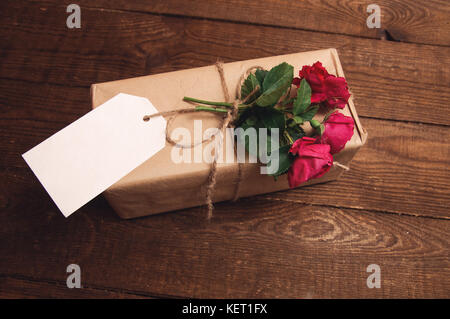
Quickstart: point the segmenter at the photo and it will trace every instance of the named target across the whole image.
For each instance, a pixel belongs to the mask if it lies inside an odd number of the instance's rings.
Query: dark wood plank
[[[375,2],[369,0],[361,1],[342,0],[298,1],[269,0],[263,2],[256,0],[234,0],[230,1],[210,0],[183,1],[175,0],[154,0],[150,1],[124,0],[105,0],[95,1],[81,0],[76,2],[83,7],[93,7],[166,14],[226,20],[249,23],[278,26],[331,33],[335,33],[374,38],[381,38],[387,30],[389,37],[399,41],[433,44],[450,46],[450,8],[448,1],[442,0],[423,1],[405,0],[396,1],[380,0],[375,3],[381,7],[381,29],[368,29],[366,21],[368,17],[367,6]],[[42,5],[71,4],[70,0],[59,1],[53,0],[47,1],[35,0]]]
[[[368,143],[361,149],[350,164],[350,171],[346,172],[339,180],[329,183],[267,195],[268,198],[305,203],[309,203],[366,209],[419,216],[426,215],[450,219],[450,172],[448,168],[450,164],[450,129],[444,129],[440,127],[365,119],[364,124],[369,133]]]
[[[46,282],[31,280],[24,278],[4,277],[0,276],[0,298],[5,299],[21,299],[48,298],[55,299],[53,298],[87,299],[85,298],[94,299],[106,299],[143,298],[143,296],[104,289],[96,289],[85,287],[80,288],[82,289],[69,289],[64,283],[58,282]]]
[[[28,81],[86,87],[93,83],[213,64],[219,56],[226,61],[232,61],[332,47],[338,47],[342,63],[356,100],[357,109],[360,115],[369,117],[450,125],[450,119],[447,115],[450,98],[450,69],[441,66],[450,65],[450,48],[353,38],[346,36],[239,24],[167,17],[136,13],[103,11],[95,9],[84,9],[83,14],[84,27],[78,30],[68,30],[65,25],[65,14],[60,7],[47,7],[44,12],[34,5],[19,6],[20,1],[11,3],[0,14],[0,34],[4,40],[0,42],[0,48],[2,53],[0,77]]]
[[[217,205],[213,220],[207,223],[204,209],[193,209],[133,220],[118,220],[101,197],[90,203],[66,220],[49,201],[38,202],[38,185],[27,178],[20,183],[21,192],[33,195],[11,205],[1,216],[0,240],[9,244],[0,246],[0,273],[13,276],[18,274],[63,285],[66,280],[65,270],[68,264],[77,263],[81,266],[82,285],[118,289],[125,287],[131,293],[162,296],[207,297],[253,297],[296,298],[347,297],[372,298],[385,297],[446,298],[450,287],[448,255],[450,221],[426,218],[374,213],[353,210],[321,207],[258,199],[243,199],[239,205],[227,203]],[[368,289],[366,285],[366,266],[374,263],[381,266],[381,289]]]

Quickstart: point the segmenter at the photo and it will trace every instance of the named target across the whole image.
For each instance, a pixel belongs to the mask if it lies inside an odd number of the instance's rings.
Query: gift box
[[[173,145],[166,143],[166,147],[106,190],[103,195],[121,218],[133,218],[197,206],[205,204],[207,180],[211,169],[211,164],[206,162],[185,161],[177,164],[172,159]],[[174,110],[193,106],[182,100],[185,95],[213,101],[225,101],[221,80],[216,67],[214,65],[203,67],[91,85],[93,109],[121,92],[147,98],[160,112]],[[238,161],[217,163],[216,183],[212,197],[213,202],[232,200],[235,194],[237,180],[239,177],[239,198],[289,189],[287,175],[282,175],[276,180],[271,176],[260,174],[260,163],[244,163],[239,166]],[[319,60],[329,73],[341,77],[345,77],[335,48],[228,63],[223,65],[226,84],[234,95],[234,90],[241,79],[241,75],[249,68],[256,65],[269,69],[283,62],[291,63],[297,71],[304,65],[311,65]],[[351,96],[342,113],[353,118],[355,124],[353,137],[346,144],[344,149],[334,155],[334,160],[342,165],[335,165],[322,177],[308,181],[300,186],[326,182],[337,179],[343,172],[360,147],[365,143],[367,135],[360,122]],[[201,120],[203,130],[220,125],[221,118],[216,115],[202,112],[177,115],[170,124],[171,128],[183,127],[190,131],[193,144],[201,141],[202,136],[194,133],[194,120]],[[236,156],[233,144],[223,143],[222,153]],[[187,151],[193,158],[197,148],[206,147],[203,143]]]

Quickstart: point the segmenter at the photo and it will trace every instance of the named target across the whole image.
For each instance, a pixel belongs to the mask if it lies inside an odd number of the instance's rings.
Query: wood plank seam
[[[111,287],[106,287],[87,285],[82,282],[82,288],[72,288],[74,289],[78,289],[95,290],[130,295],[130,297],[134,295],[139,296],[150,298],[171,298],[175,299],[180,298],[184,298],[184,296],[170,295],[160,294],[162,295],[156,294],[150,294],[143,292],[136,291],[125,289],[119,289]],[[45,283],[58,286],[62,288],[67,288],[64,284],[59,281],[43,278],[35,278],[27,276],[20,274],[0,274],[0,278],[8,278],[21,280],[36,283]],[[1,296],[1,289],[0,294]]]
[[[391,122],[399,122],[407,124],[422,124],[429,125],[437,127],[446,128],[450,127],[450,124],[438,123],[425,122],[415,121],[400,119],[382,118],[371,116],[366,115],[362,115],[358,114],[358,117],[361,118],[377,120],[381,120]]]
[[[377,117],[358,114],[358,117],[361,118],[377,120],[395,122],[399,122],[403,123],[431,125],[433,126],[446,128],[450,126],[450,124],[438,123],[424,122],[416,121],[412,121],[400,119],[393,119]],[[33,81],[25,79],[12,78],[0,76],[0,80],[14,81],[33,84],[46,84],[69,88],[81,88],[90,89],[90,86],[80,85],[69,85],[62,83],[47,82],[37,81]]]
[[[353,34],[351,33],[342,33],[320,30],[281,25],[262,23],[248,22],[240,20],[225,19],[210,17],[205,17],[186,14],[164,13],[153,11],[134,10],[126,9],[115,9],[90,6],[88,7],[83,5],[83,9],[122,13],[132,13],[149,15],[170,17],[183,18],[188,18],[198,20],[202,20],[224,22],[234,23],[238,24],[259,26],[266,27],[282,28],[282,29],[306,31],[326,34],[339,35],[343,35],[358,38],[388,41],[404,43],[419,44],[446,47],[450,47],[450,45],[440,44],[435,43],[431,44],[422,42],[406,41],[395,38],[392,34],[392,32],[385,28],[380,28],[378,32],[378,38],[374,37]],[[61,7],[66,8],[66,5],[55,5],[52,7]]]
[[[399,231],[395,226],[389,231],[381,232],[378,238],[378,233],[376,230],[376,225],[369,221],[373,221],[380,220],[377,218],[371,218],[377,216],[371,213],[363,214],[362,215],[358,214],[353,214],[353,220],[351,217],[349,225],[348,222],[349,222],[346,218],[342,223],[349,229],[354,229],[353,225],[362,219],[366,220],[364,216],[369,216],[368,221],[364,224],[368,227],[365,232],[371,233],[374,238],[375,242],[373,244],[378,250],[368,250],[369,254],[370,255],[366,255],[366,258],[373,258],[373,256],[378,256],[382,261],[388,263],[385,265],[389,265],[395,268],[392,270],[397,270],[396,265],[393,260],[394,256],[391,249],[393,245],[395,246],[398,242],[401,246],[399,247],[401,248],[409,250],[413,249],[412,255],[408,256],[411,261],[415,260],[419,257],[418,264],[411,262],[411,269],[416,270],[422,270],[422,261],[421,259],[422,250],[417,251],[415,254],[417,243],[417,236],[422,234],[420,230],[422,223],[415,223],[416,226],[411,229],[406,228],[405,224],[401,223]],[[294,234],[300,229],[295,229],[295,223],[291,225],[286,225],[288,228],[281,231],[282,237],[279,238],[282,240],[288,240],[285,243],[291,244],[290,248],[297,247],[298,243],[298,239]],[[342,260],[346,260],[347,257],[345,253],[349,247],[348,242],[342,241],[343,238],[335,244],[333,244],[336,248],[340,247],[344,250],[343,255],[339,255],[337,256],[345,259],[340,259],[341,261],[336,261],[332,269],[327,271],[334,271],[335,267],[349,267],[347,266],[352,263],[343,262],[342,264]],[[255,227],[261,227],[258,235],[262,230],[262,235],[265,236],[272,234],[271,232],[267,233],[266,232],[267,229],[271,230],[273,228],[262,225],[258,226],[259,222],[256,222],[256,226],[251,220],[249,223],[245,223],[241,230],[245,232],[246,230],[255,231]],[[439,245],[440,241],[436,244],[443,248],[438,250],[435,246],[433,250],[434,254],[427,256],[434,259],[431,260],[437,260],[441,261],[446,251],[441,249],[445,249],[447,240],[445,238],[445,242]],[[298,215],[296,209],[291,209],[289,215],[294,218],[293,221],[298,221],[297,216],[306,216],[310,215],[310,210],[306,210]],[[136,221],[128,225],[134,228],[139,223],[145,223],[139,226],[149,229],[155,229],[158,225],[146,224],[144,219],[140,221]],[[365,260],[364,258],[355,263],[353,267],[347,268],[351,270],[355,278],[357,277],[359,272],[358,267]],[[419,280],[422,280],[422,285],[418,287],[419,292],[419,296],[423,296],[420,292],[427,288],[422,286],[430,280],[430,277],[418,276]],[[186,289],[183,294],[190,297],[195,296],[198,291],[196,286],[191,286],[191,289]],[[207,231],[206,234],[214,233],[214,230],[222,229],[226,229],[227,221],[221,221],[224,222],[213,226],[211,232]],[[303,296],[304,288],[295,289],[295,287],[289,286],[285,286],[286,289],[292,289],[291,292],[296,293],[296,297]],[[410,241],[407,239],[410,233],[406,233],[405,237],[400,237],[403,239],[396,239],[399,235],[404,233],[404,231],[409,229],[412,233],[412,239],[413,246],[410,245]],[[182,227],[177,231],[182,232],[187,229],[191,228],[192,224],[188,223],[183,226],[184,222],[180,220],[180,224],[174,226],[178,227]],[[285,258],[280,261],[271,265],[274,267],[281,267],[290,265]],[[160,289],[164,290],[164,281],[162,282],[157,281],[155,286],[150,285],[148,289]],[[326,245],[327,241],[321,241],[309,242],[312,245],[308,245],[308,240],[304,242],[306,247],[312,247],[316,245],[321,245],[321,243]],[[347,218],[347,214],[340,212],[337,209],[336,214],[330,214],[333,216],[332,221],[335,220],[340,216]],[[267,221],[271,225],[271,220],[275,219],[276,212],[272,214],[266,215],[266,217],[262,222]],[[222,291],[216,291],[216,297],[227,296],[227,289]],[[398,221],[400,219],[392,218],[383,218],[385,224],[392,225],[392,222],[394,219]],[[414,287],[412,283],[410,285],[406,285],[406,288],[408,288],[409,294],[415,293]],[[195,228],[195,225],[192,232],[200,231],[202,237],[204,235],[206,230],[202,228]],[[316,216],[320,219],[321,216],[328,215],[329,210],[325,210],[317,215]],[[359,245],[366,243],[366,239],[362,238],[358,242],[357,246],[363,249],[365,248]],[[390,295],[389,294],[390,289],[389,285],[392,285],[392,281],[390,282],[388,281],[386,286],[388,290],[384,290],[386,294]],[[144,283],[140,280],[135,282],[138,283],[138,287],[141,287],[145,289]],[[139,232],[143,236],[148,236],[150,232],[143,230]],[[430,267],[425,269],[426,273],[431,273],[434,269],[438,269]],[[433,232],[430,224],[427,229],[428,234],[432,234]],[[321,285],[321,281],[317,281],[314,283],[323,289],[324,285]],[[325,270],[319,267],[317,270],[320,274],[321,273],[327,270]],[[246,294],[255,294],[255,290],[251,291],[245,291]],[[292,208],[294,206],[291,204],[285,204],[284,207]],[[439,229],[441,229],[441,234],[445,234],[445,228],[443,227]],[[222,241],[220,240],[215,243],[218,245],[222,245]],[[180,217],[186,219],[191,217],[186,215]],[[140,291],[142,289],[137,287],[133,289]],[[139,260],[135,260],[136,264],[142,262]],[[215,292],[210,290],[207,293],[211,294]],[[104,282],[108,282],[108,278],[104,278]],[[429,237],[425,234],[423,234],[425,239]],[[305,268],[301,268],[303,272],[307,270]],[[56,280],[52,280],[52,282],[61,282]],[[431,237],[428,241],[432,240],[434,243],[434,241]],[[286,221],[292,220],[289,217]],[[115,224],[114,221],[109,221],[113,224]],[[241,211],[241,213],[245,214],[245,211]],[[198,214],[196,218],[201,218]],[[163,218],[163,222],[168,220]],[[403,258],[401,262],[406,262]],[[340,282],[345,284],[345,280]],[[325,285],[325,289],[330,286]],[[392,235],[394,240],[390,239]],[[425,245],[424,247],[429,247],[429,245]],[[446,263],[440,265],[446,266]],[[371,293],[366,291],[365,291],[366,294]],[[168,271],[171,269],[164,268]],[[382,238],[386,238],[386,240],[382,240]],[[179,249],[183,249],[183,247],[179,247]],[[188,267],[185,271],[189,271]],[[439,291],[443,292],[443,288]],[[294,235],[291,239],[288,238]],[[94,282],[97,279],[93,278]],[[324,278],[326,283],[327,278]],[[146,248],[147,246],[145,243],[144,245]],[[148,256],[147,253],[143,255]],[[327,243],[330,244],[331,240]],[[208,246],[204,246],[209,248],[209,243]],[[202,249],[198,252],[201,253]],[[424,265],[428,266],[428,264],[423,264]],[[447,268],[442,269],[445,271]],[[407,219],[409,217],[403,217]],[[431,222],[428,219],[427,222]],[[334,225],[334,222],[330,223]],[[438,224],[435,221],[434,224]],[[439,224],[443,224],[440,221]],[[260,239],[262,237],[256,237]],[[208,238],[211,240],[214,238]],[[331,259],[334,256],[330,256]],[[145,275],[142,272],[141,275]],[[133,276],[131,274],[127,276]],[[102,283],[101,286],[105,286]],[[152,292],[151,295],[155,295]],[[160,295],[166,295],[164,293]],[[264,295],[267,297],[270,295]],[[291,297],[293,295],[288,295]],[[95,286],[99,287],[100,285]],[[344,233],[346,232],[344,229]],[[290,232],[294,231],[294,233]],[[98,247],[102,247],[101,245]],[[261,286],[262,288],[265,286]],[[391,233],[394,232],[395,234]]]
[[[312,203],[307,201],[301,201],[293,199],[285,198],[281,198],[273,197],[273,194],[265,194],[249,197],[246,199],[253,199],[257,200],[259,198],[266,200],[278,202],[291,203],[297,204],[303,206],[320,207],[327,208],[348,209],[352,209],[357,211],[374,213],[383,214],[389,214],[399,216],[421,217],[448,221],[446,220],[450,220],[450,217],[440,216],[439,217],[430,215],[409,213],[410,212],[400,212],[385,210],[363,208],[355,206],[342,204],[337,205],[327,204]],[[0,166],[0,173],[11,169],[6,167]],[[17,171],[19,173],[22,171],[28,171],[28,168],[18,168]],[[222,202],[215,204],[218,205],[227,203],[229,202]],[[110,213],[113,214],[112,208]]]
[[[226,30],[237,32],[241,27],[234,22],[224,26],[218,22],[205,21],[203,25],[186,18],[178,21],[166,20],[157,16],[127,13],[129,14],[104,14],[105,27],[114,28],[118,19],[130,20],[126,28],[117,30],[132,38],[125,38],[125,47],[111,50],[113,60],[109,63],[104,62],[96,58],[95,65],[89,62],[89,53],[97,55],[105,52],[96,49],[92,52],[81,51],[79,58],[69,60],[91,73],[79,75],[76,68],[73,76],[61,76],[54,70],[42,71],[46,66],[51,67],[51,61],[55,62],[55,67],[61,68],[69,74],[71,69],[61,64],[66,62],[58,58],[58,49],[51,45],[44,45],[34,54],[22,51],[25,47],[21,44],[12,42],[15,49],[5,55],[3,77],[31,77],[19,75],[21,63],[26,74],[36,73],[36,78],[42,82],[56,83],[69,81],[70,86],[77,87],[81,84],[87,86],[94,82],[102,82],[143,75],[160,73],[195,66],[202,66],[219,52],[226,52],[230,45],[228,41],[221,40],[216,42],[214,37],[224,38],[223,31],[213,36],[212,30]],[[317,44],[304,48],[301,43],[293,42],[300,46],[299,51],[319,48],[325,45],[333,46],[337,43],[343,43],[337,47],[342,49],[340,53],[342,59],[346,64],[348,79],[358,98],[357,103],[365,113],[358,109],[362,115],[373,115],[379,119],[378,112],[383,112],[383,118],[400,118],[404,120],[412,119],[420,123],[427,122],[450,125],[449,120],[434,115],[443,111],[442,100],[448,100],[448,93],[445,86],[448,78],[448,72],[428,72],[432,67],[428,61],[423,67],[420,57],[424,56],[447,61],[446,50],[441,50],[434,46],[429,46],[410,44],[396,44],[370,39],[347,38],[339,35],[332,36],[316,33]],[[100,37],[104,35],[102,24],[96,25],[92,20],[92,31],[71,33],[75,46],[79,38],[98,32]],[[152,43],[153,36],[140,29],[143,25],[161,32],[156,41],[162,40],[161,47],[155,47],[146,43]],[[254,57],[251,47],[248,54],[224,54],[227,61],[243,60]],[[389,103],[398,104],[404,102],[404,108],[409,108],[412,118],[394,108],[388,108]],[[206,42],[211,41],[219,47],[212,49],[195,50],[204,37]],[[428,114],[416,105],[428,104],[438,108],[439,112]],[[404,62],[397,65],[395,60],[407,55],[408,50],[415,52],[410,58],[411,64]],[[62,40],[61,33],[65,35],[65,31],[60,30],[56,35],[52,35],[46,42],[56,43]],[[269,27],[265,30],[282,39],[286,39],[277,27]],[[61,51],[70,56],[74,54],[70,39]],[[274,55],[284,53],[277,50],[277,43],[270,43],[269,50]],[[400,91],[398,95],[387,85],[392,82],[400,84]],[[418,77],[420,84],[416,95],[412,93],[416,85],[410,80]],[[298,31],[298,36],[308,38],[313,37],[310,31]],[[100,13],[88,11],[84,16],[91,20]],[[437,94],[426,99],[426,92],[435,87]],[[134,38],[134,26],[138,27],[137,34],[144,32],[144,38]],[[34,23],[42,24],[46,14],[41,14]],[[172,45],[172,41],[179,43],[181,50]],[[105,40],[104,47],[110,47],[110,40]],[[392,70],[397,72],[383,71],[383,65]],[[21,22],[19,30],[28,28]],[[254,32],[262,28],[255,27],[250,31]],[[189,59],[199,61],[188,64]],[[44,36],[45,30],[36,34]],[[373,102],[374,108],[366,107]],[[39,61],[44,64],[38,69]],[[375,94],[381,97],[373,100]],[[396,55],[396,47],[401,53]],[[107,64],[114,65],[109,70]],[[244,37],[245,42],[251,40]],[[183,57],[184,49],[187,55]],[[412,66],[417,66],[414,72]],[[440,94],[441,100],[436,99]],[[48,72],[51,76],[46,78]],[[352,62],[355,57],[357,62]]]
[[[322,204],[303,202],[295,200],[290,199],[276,198],[270,196],[270,194],[265,195],[258,195],[267,200],[279,201],[289,203],[294,203],[314,207],[334,208],[339,209],[350,209],[358,211],[367,212],[378,214],[387,214],[399,216],[406,216],[420,218],[428,218],[438,220],[442,220],[446,221],[450,220],[450,217],[439,217],[427,215],[421,215],[417,214],[400,212],[390,211],[386,211],[373,209],[369,209],[357,207],[349,206],[326,204]]]

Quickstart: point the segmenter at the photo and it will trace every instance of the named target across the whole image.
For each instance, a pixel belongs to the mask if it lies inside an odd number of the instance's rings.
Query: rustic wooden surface
[[[177,1],[81,0],[82,28],[69,30],[66,26],[66,6],[74,1],[43,1],[3,0],[0,4],[0,153],[0,296],[6,298],[26,297],[97,298],[184,297],[379,298],[408,297],[421,298],[449,298],[450,164],[450,89],[450,6],[447,1],[378,1],[382,11],[382,30],[368,29],[365,24],[367,1],[330,0],[322,1]],[[227,62],[325,48],[337,48],[363,124],[369,133],[368,144],[356,155],[349,172],[336,182],[218,204],[212,223],[205,222],[205,209],[196,208],[133,220],[120,220],[100,195],[68,219],[63,217],[22,159],[21,154],[90,110],[89,85],[94,83],[207,65],[219,57]],[[83,289],[66,289],[66,266],[72,263],[80,264]],[[374,263],[381,266],[381,289],[368,289],[366,267]]]

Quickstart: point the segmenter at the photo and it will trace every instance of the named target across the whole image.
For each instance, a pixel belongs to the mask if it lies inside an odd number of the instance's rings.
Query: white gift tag
[[[165,146],[165,134],[166,120],[161,116],[153,118],[146,122],[142,119],[144,115],[157,113],[157,109],[145,98],[121,93],[85,115],[22,155],[25,160],[65,217],[67,217],[82,206],[105,190],[159,151]]]

